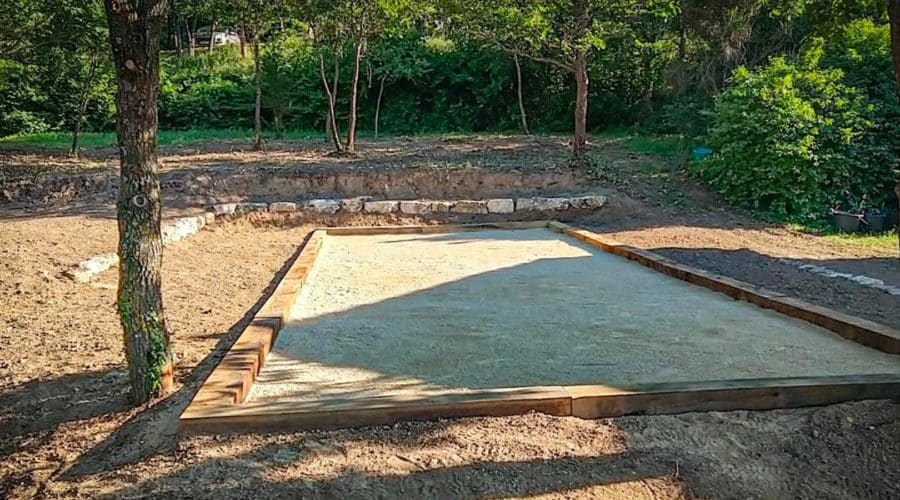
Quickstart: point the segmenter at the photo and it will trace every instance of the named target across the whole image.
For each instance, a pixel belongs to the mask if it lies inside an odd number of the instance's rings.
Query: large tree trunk
[[[585,153],[586,149],[588,94],[588,86],[589,84],[587,72],[586,56],[583,52],[579,52],[576,56],[574,66],[574,70],[576,82],[576,95],[574,125],[574,138],[573,149],[575,156],[581,156]]]
[[[81,130],[89,99],[90,91],[92,85],[99,65],[99,60],[100,54],[96,51],[91,54],[88,73],[82,85],[82,89],[80,94],[79,105],[74,124],[71,147],[70,148],[70,155],[76,158],[79,156],[79,142]]]
[[[897,87],[898,95],[900,95],[900,0],[889,0],[888,10],[890,23],[890,29],[892,48],[892,57],[895,80]],[[898,210],[900,210],[900,179],[898,179],[895,188],[895,192],[898,198]],[[900,247],[900,230],[898,230],[898,247]],[[900,258],[900,253],[897,257]]]
[[[355,152],[357,116],[358,86],[362,53],[364,43],[364,39],[358,39],[355,44],[354,65],[354,70],[352,79],[350,101],[348,124],[348,130],[346,148],[348,152]]]
[[[174,361],[164,314],[161,287],[162,242],[160,225],[161,217],[161,201],[156,152],[158,119],[157,106],[159,87],[159,40],[161,28],[165,20],[166,0],[104,0],[109,27],[113,59],[118,83],[116,99],[118,147],[121,165],[119,194],[117,203],[119,238],[118,252],[120,258],[117,306],[124,333],[125,348],[130,374],[133,401],[140,403],[169,391],[174,387],[173,368]]]
[[[343,146],[337,130],[335,111],[335,102],[336,96],[329,84],[324,65],[324,56],[320,52],[319,56],[320,66],[320,75],[326,92],[328,108],[328,122],[330,130],[331,139],[334,145],[336,151],[343,151]],[[335,77],[335,83],[337,80],[337,74]]]
[[[376,102],[376,107],[374,119],[374,136],[377,140],[379,133],[379,129],[380,111],[382,103],[384,90],[385,85],[386,75],[382,75],[380,79],[379,90]]]
[[[527,121],[527,116],[523,99],[523,85],[521,67],[518,55],[519,54],[513,53],[513,57],[515,65],[517,78],[517,97],[520,114],[520,119],[523,132],[526,136],[530,134]]]
[[[258,151],[262,149],[261,132],[261,76],[260,51],[258,34],[254,31],[252,39],[252,44],[254,63],[254,90],[255,98],[254,103],[255,107],[254,116],[254,150]]]

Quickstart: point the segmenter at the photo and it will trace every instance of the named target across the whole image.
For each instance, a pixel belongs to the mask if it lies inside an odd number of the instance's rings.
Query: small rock
[[[491,199],[487,201],[487,209],[489,213],[505,214],[509,214],[514,212],[515,208],[515,204],[513,199]]]
[[[456,203],[449,201],[430,201],[429,204],[429,208],[432,213],[447,213],[451,211]]]
[[[215,221],[215,213],[211,212],[206,212],[201,216],[205,219],[205,224],[208,225],[213,224]]]
[[[245,202],[239,204],[237,211],[240,213],[261,212],[266,212],[268,209],[268,203],[257,203]]]
[[[534,209],[540,211],[566,210],[569,206],[569,198],[547,198],[538,197],[534,198]]]
[[[304,210],[316,213],[332,214],[336,213],[340,210],[342,205],[341,200],[335,199],[314,199],[306,202],[303,207]]]
[[[601,208],[606,204],[607,200],[606,196],[592,195],[585,196],[575,197],[569,199],[569,203],[572,208],[581,209],[597,209]]]
[[[387,214],[399,211],[399,202],[389,200],[387,201],[369,201],[364,203],[364,211],[371,213],[376,213]]]
[[[400,212],[406,214],[410,214],[423,215],[431,213],[431,203],[424,201],[401,201],[399,207]]]
[[[465,200],[461,200],[456,202],[452,210],[457,213],[476,214],[484,214],[488,213],[488,207],[486,201]]]
[[[345,212],[351,213],[355,213],[363,211],[364,205],[367,201],[371,200],[371,197],[355,197],[357,198],[343,199],[341,202],[341,210]]]
[[[269,211],[273,213],[289,213],[297,211],[297,204],[292,202],[274,202],[269,205]]]
[[[224,203],[220,204],[215,204],[213,207],[214,214],[217,216],[233,215],[237,209],[239,203]]]
[[[535,203],[534,199],[530,198],[518,198],[515,203],[515,211],[519,212],[524,211],[531,211],[535,210]]]
[[[117,266],[119,259],[117,253],[113,252],[100,255],[79,263],[79,269],[87,273],[96,274],[101,273],[112,267]]]

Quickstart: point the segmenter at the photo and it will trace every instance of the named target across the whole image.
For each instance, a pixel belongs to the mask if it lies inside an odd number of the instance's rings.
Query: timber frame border
[[[478,416],[505,416],[537,411],[551,415],[599,418],[638,414],[665,414],[700,411],[758,410],[812,406],[870,399],[900,399],[900,375],[859,375],[803,378],[779,378],[645,384],[626,387],[595,385],[525,387],[481,390],[419,398],[359,398],[328,401],[327,406],[316,402],[277,401],[246,403],[247,395],[309,275],[326,235],[427,234],[497,229],[509,230],[544,228],[577,239],[602,250],[636,262],[670,276],[828,329],[850,340],[887,353],[900,354],[900,330],[818,306],[764,288],[679,263],[652,252],[616,242],[595,233],[555,221],[532,221],[453,225],[319,228],[313,232],[277,287],[201,387],[180,417],[180,431],[188,433],[317,429],[392,424],[399,421]]]

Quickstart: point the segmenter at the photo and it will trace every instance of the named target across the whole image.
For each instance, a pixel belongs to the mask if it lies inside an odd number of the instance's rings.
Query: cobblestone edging
[[[881,280],[863,275],[854,275],[850,273],[839,272],[825,267],[806,263],[802,261],[781,258],[779,262],[785,264],[828,278],[848,280],[862,286],[879,290],[886,292],[894,296],[900,296],[900,287],[891,286]]]
[[[257,203],[247,202],[214,204],[211,211],[199,216],[180,218],[165,224],[162,229],[163,244],[168,245],[194,235],[207,225],[212,224],[217,218],[257,212],[326,214],[351,213],[422,215],[441,214],[507,214],[537,212],[551,212],[569,210],[600,210],[607,202],[607,197],[600,195],[583,195],[571,197],[550,197],[504,198],[481,200],[373,200],[369,196],[345,199],[314,199],[302,203],[290,202]],[[96,276],[118,265],[118,256],[116,252],[110,252],[86,259],[64,274],[80,282],[88,282]]]

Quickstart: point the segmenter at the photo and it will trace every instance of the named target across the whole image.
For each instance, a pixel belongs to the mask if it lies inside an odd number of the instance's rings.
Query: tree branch
[[[501,45],[501,49],[507,54],[526,58],[537,62],[549,64],[560,68],[573,73],[575,69],[573,64],[555,59],[538,56],[507,47]]]

